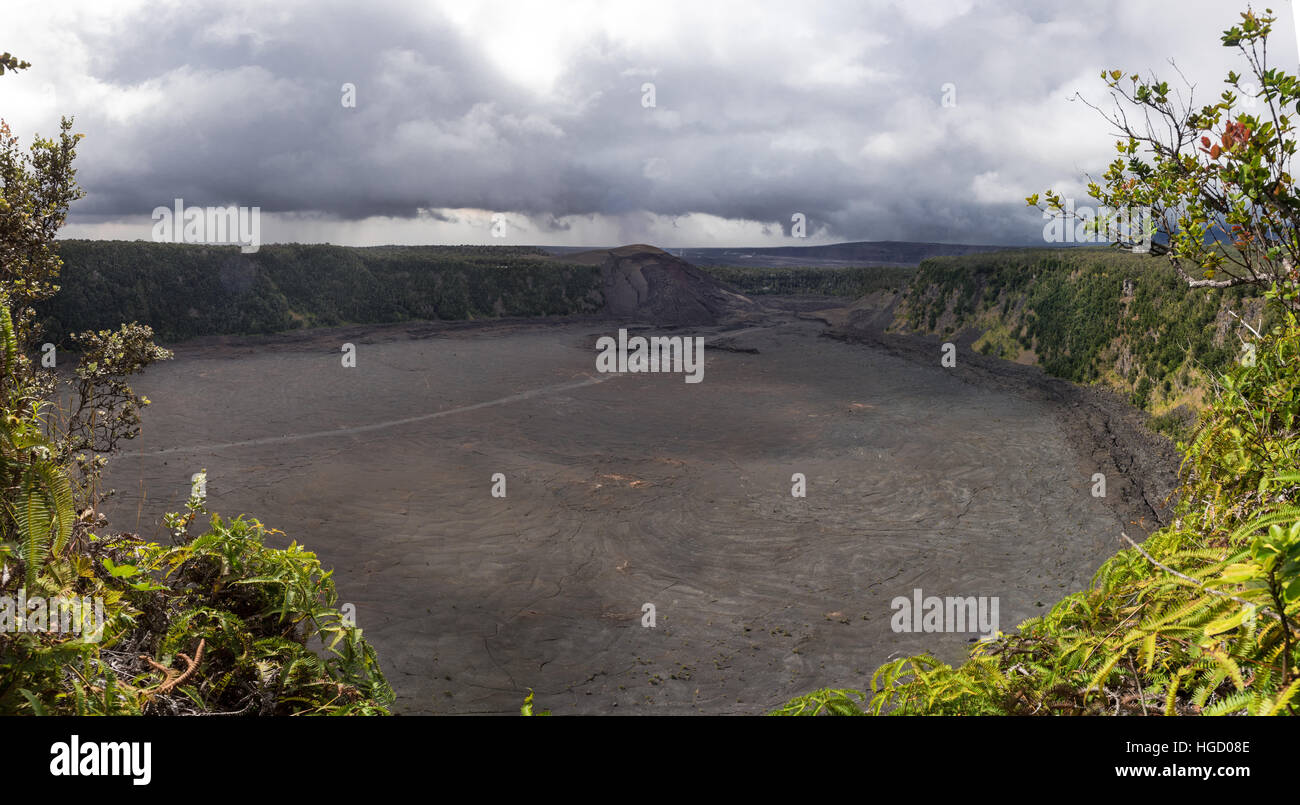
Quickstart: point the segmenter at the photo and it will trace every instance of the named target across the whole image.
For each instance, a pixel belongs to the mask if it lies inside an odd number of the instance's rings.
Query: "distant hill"
[[[1004,246],[886,241],[869,242],[865,241],[817,246],[790,246],[755,248],[689,248],[668,250],[670,254],[697,266],[786,267],[819,266],[825,267],[846,266],[915,266],[925,259],[942,256],[957,256],[1008,249]],[[588,249],[584,247],[541,247],[548,253],[569,258]]]

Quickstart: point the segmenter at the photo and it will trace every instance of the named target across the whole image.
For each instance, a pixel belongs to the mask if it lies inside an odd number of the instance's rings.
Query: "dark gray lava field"
[[[182,506],[194,471],[207,469],[209,507],[227,517],[247,512],[305,544],[334,569],[341,601],[355,604],[358,620],[396,690],[400,713],[513,713],[531,687],[540,707],[563,713],[759,713],[820,686],[869,688],[871,671],[890,657],[929,650],[952,662],[969,649],[974,633],[908,634],[891,630],[891,600],[911,594],[997,597],[1004,631],[1083,585],[1117,543],[1139,501],[1092,497],[1091,477],[1108,457],[1064,401],[940,367],[938,349],[912,343],[912,353],[825,337],[827,324],[787,310],[764,308],[739,321],[676,331],[706,338],[704,382],[689,384],[676,374],[601,374],[595,371],[595,340],[626,325],[643,334],[675,332],[597,320],[351,328],[269,338],[191,341],[135,382],[155,403],[145,413],[143,435],[112,466],[109,514],[116,526],[166,541],[159,517]],[[342,367],[340,347],[356,344],[356,368]],[[806,476],[806,497],[792,496],[793,474]],[[645,603],[655,605],[655,627],[642,626]],[[491,494],[496,473],[505,477],[506,497]]]

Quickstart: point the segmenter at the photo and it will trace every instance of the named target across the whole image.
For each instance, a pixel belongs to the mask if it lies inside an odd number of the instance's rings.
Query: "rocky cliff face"
[[[1182,421],[1202,407],[1214,376],[1239,356],[1241,338],[1249,335],[1242,321],[1257,329],[1268,324],[1262,299],[1250,288],[1211,293],[1189,290],[1164,259],[1092,249],[1064,251],[1029,250],[937,259],[924,262],[908,287],[896,300],[861,298],[840,326],[852,334],[879,330],[935,337],[991,357],[1042,367],[1051,375],[1082,383],[1106,385],[1129,398],[1131,403],[1158,415],[1177,413]]]

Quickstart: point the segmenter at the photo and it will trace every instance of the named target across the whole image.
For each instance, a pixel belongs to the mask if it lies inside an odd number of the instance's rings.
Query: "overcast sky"
[[[1218,38],[1245,7],[1245,0],[863,0],[859,2],[577,1],[386,0],[302,2],[293,0],[5,0],[2,50],[34,63],[30,70],[0,79],[0,114],[23,139],[53,134],[63,113],[85,134],[76,164],[87,195],[74,206],[64,237],[151,238],[151,210],[171,204],[260,206],[263,242],[611,245],[641,241],[663,246],[803,245],[854,240],[908,240],[1001,244],[1041,243],[1043,221],[1022,199],[1050,187],[1086,201],[1082,173],[1099,173],[1114,151],[1105,121],[1069,97],[1077,91],[1098,103],[1106,98],[1098,75],[1105,67],[1173,76],[1170,58],[1198,85],[1197,99],[1217,97],[1226,70],[1243,66]],[[1295,72],[1298,58],[1290,3],[1272,0],[1281,22],[1270,53],[1274,65]],[[492,213],[506,214],[506,239],[491,237]],[[794,213],[807,216],[807,239],[790,236]],[[355,108],[344,106],[343,84],[355,85]],[[644,84],[654,84],[654,105],[648,107]]]

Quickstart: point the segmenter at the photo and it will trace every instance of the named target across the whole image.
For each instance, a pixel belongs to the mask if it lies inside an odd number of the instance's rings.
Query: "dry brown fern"
[[[186,682],[192,677],[202,661],[205,644],[205,639],[200,638],[193,660],[186,653],[178,653],[177,656],[185,662],[187,666],[183,672],[167,667],[157,662],[147,655],[139,655],[153,669],[164,674],[164,680],[159,686],[146,692],[149,696],[165,695]]]

